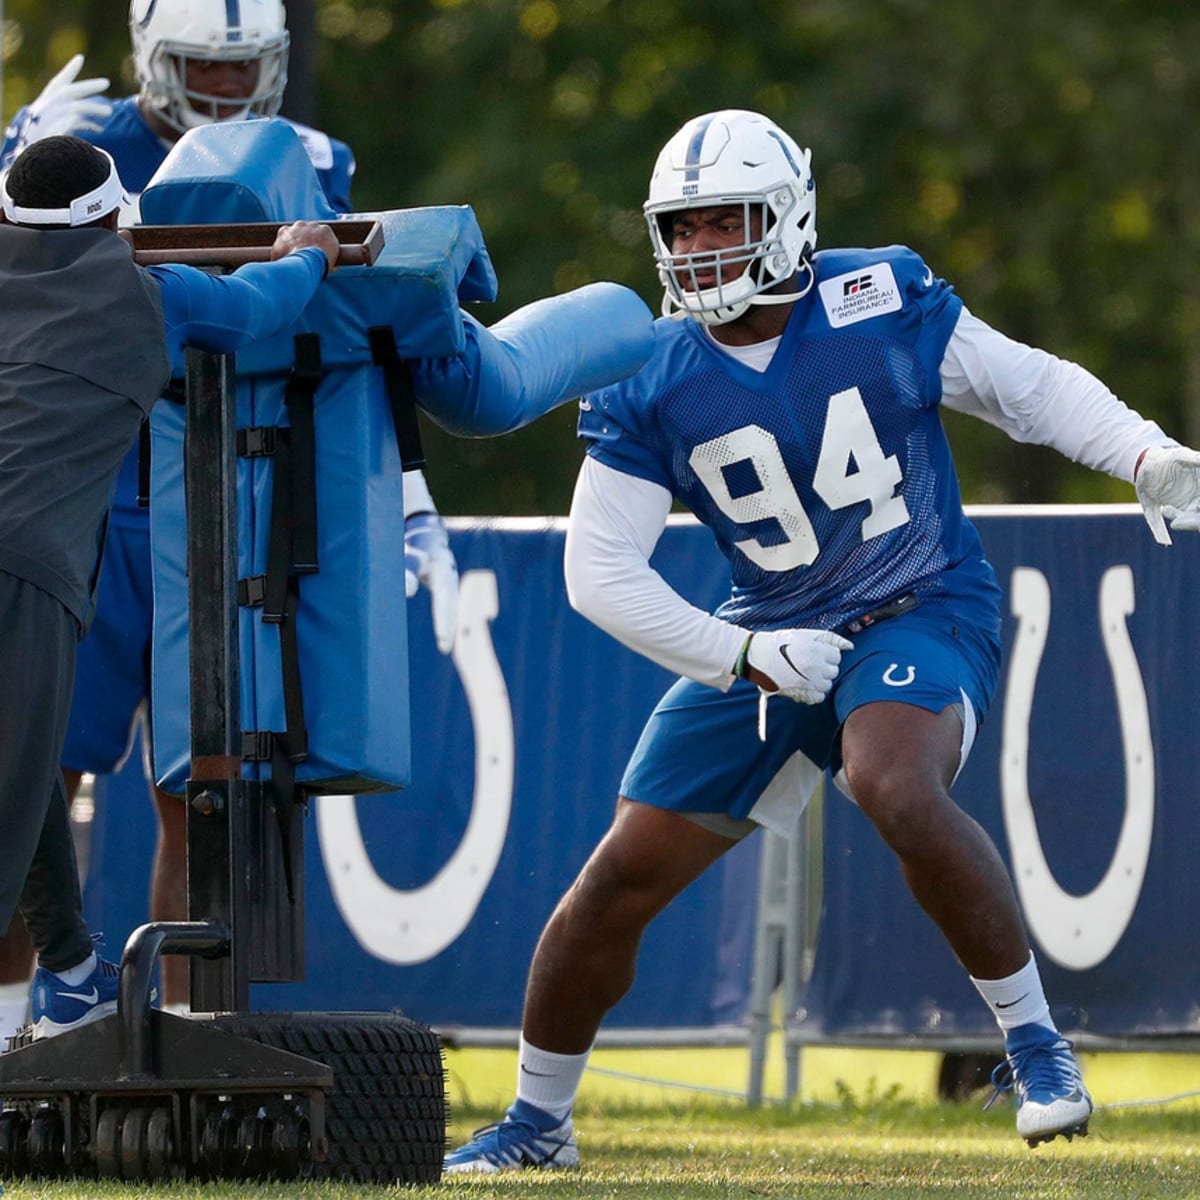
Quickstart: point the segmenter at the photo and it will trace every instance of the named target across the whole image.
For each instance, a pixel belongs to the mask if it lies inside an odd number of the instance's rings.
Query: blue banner
[[[301,984],[255,986],[256,1006],[299,1010],[402,1009],[437,1026],[518,1027],[526,969],[544,921],[611,820],[620,773],[647,715],[671,678],[569,611],[562,586],[562,522],[452,522],[452,543],[463,574],[461,626],[453,661],[435,652],[425,594],[409,602],[414,783],[402,794],[314,800],[306,829],[309,977]],[[1198,709],[1191,652],[1194,596],[1200,595],[1200,540],[1181,534],[1172,549],[1158,548],[1133,508],[1080,511],[1057,508],[977,512],[975,518],[1005,591],[1005,675],[954,795],[990,831],[1009,861],[1060,1026],[1105,1035],[1196,1032],[1200,1025],[1200,986],[1189,919],[1200,901],[1193,851],[1200,763],[1189,725]],[[825,825],[825,901],[815,971],[794,1029],[834,1040],[874,1035],[995,1036],[991,1018],[936,930],[912,901],[891,855],[854,805],[830,788]],[[607,1024],[608,1029],[709,1029],[745,1021],[749,999],[759,838],[750,838],[690,889],[653,924],[643,944],[638,981]],[[120,776],[98,782],[91,871],[85,899],[89,920],[116,941],[144,920],[155,821],[135,758]],[[728,571],[705,529],[680,521],[665,532],[654,564],[690,601],[711,608],[728,590]]]
[[[1101,1036],[1195,1033],[1200,1030],[1200,981],[1190,917],[1200,902],[1194,850],[1200,756],[1190,726],[1197,710],[1193,598],[1200,588],[1200,540],[1182,533],[1169,550],[1154,543],[1139,512],[1126,506],[1106,510],[1026,509],[974,516],[1005,593],[1004,671],[997,696],[954,792],[957,802],[987,829],[1010,864],[1055,1018],[1061,1028]],[[865,1035],[995,1036],[994,1022],[939,934],[912,900],[892,856],[855,806],[831,790],[825,830],[825,908],[814,975],[794,1027],[798,1033],[831,1038]]]

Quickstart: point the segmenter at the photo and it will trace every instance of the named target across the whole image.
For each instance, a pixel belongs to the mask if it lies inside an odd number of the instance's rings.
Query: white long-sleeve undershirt
[[[964,309],[947,347],[940,370],[944,406],[982,419],[1002,430],[1016,441],[1050,446],[1074,461],[1132,483],[1137,458],[1146,447],[1178,445],[1154,422],[1145,419],[1122,403],[1104,383],[1079,365],[1008,338]]]
[[[732,669],[747,632],[690,604],[669,585],[648,561],[665,527],[672,503],[671,493],[659,485],[611,468],[589,456],[583,463],[574,492],[566,536],[564,571],[569,602],[579,613],[624,644],[671,671],[724,690],[733,683]]]
[[[725,691],[733,682],[732,668],[748,632],[695,607],[674,591],[648,562],[665,527],[673,501],[667,488],[609,467],[588,456],[576,484],[566,536],[565,573],[569,601],[578,612],[625,645],[671,671]],[[1083,464],[1131,482],[1139,454],[1149,446],[1177,445],[1158,426],[1125,406],[1103,383],[1080,366],[1010,339],[964,310],[946,349],[941,369],[944,405],[990,422],[1018,441],[1048,445]]]

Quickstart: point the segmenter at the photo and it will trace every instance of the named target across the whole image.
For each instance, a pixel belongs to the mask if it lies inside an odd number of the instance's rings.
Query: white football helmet
[[[133,55],[142,100],[179,132],[220,120],[275,116],[281,105],[286,82],[289,39],[282,0],[131,0],[129,18]],[[257,62],[260,70],[250,95],[232,99],[187,89],[186,60]],[[238,111],[229,114],[231,105]]]
[[[748,110],[723,110],[690,119],[668,142],[656,160],[644,209],[664,294],[663,315],[671,315],[675,308],[709,325],[728,323],[744,314],[751,304],[792,303],[812,287],[811,255],[816,244],[814,179],[810,167],[811,155],[769,119]],[[745,240],[739,247],[680,256],[672,253],[672,215],[682,210],[741,204],[744,210]],[[696,272],[723,268],[744,262],[745,268],[734,280],[700,288]],[[769,290],[803,270],[809,275],[798,291],[769,294]]]

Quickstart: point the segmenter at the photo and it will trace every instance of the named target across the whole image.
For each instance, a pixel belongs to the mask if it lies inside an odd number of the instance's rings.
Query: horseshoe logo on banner
[[[475,739],[475,778],[471,813],[461,841],[434,879],[411,890],[397,889],[379,877],[363,841],[354,796],[328,796],[317,799],[316,819],[323,862],[335,901],[345,922],[363,948],[381,960],[399,965],[418,964],[437,955],[460,935],[471,920],[493,876],[505,842],[511,808],[514,771],[514,738],[512,712],[505,682],[491,639],[489,622],[499,613],[495,572],[475,570],[462,575],[453,660],[466,693]]]
[[[1124,758],[1125,811],[1115,850],[1104,878],[1087,895],[1075,896],[1061,889],[1045,859],[1028,790],[1028,751],[1030,714],[1051,613],[1051,593],[1045,576],[1034,568],[1016,567],[1011,580],[1011,609],[1019,624],[1010,660],[1004,707],[1001,788],[1005,826],[1013,861],[1015,882],[1030,929],[1050,958],[1062,967],[1084,971],[1104,961],[1125,932],[1137,904],[1145,876],[1153,834],[1155,783],[1153,747],[1145,688],[1125,620],[1135,609],[1133,571],[1125,565],[1107,569],[1100,584],[1099,605],[1103,641],[1115,689]]]

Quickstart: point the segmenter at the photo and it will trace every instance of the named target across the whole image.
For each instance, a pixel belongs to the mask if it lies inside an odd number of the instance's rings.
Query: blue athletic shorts
[[[116,771],[130,746],[133,722],[141,705],[150,695],[150,663],[153,611],[149,528],[111,523],[107,532],[93,624],[79,645],[75,687],[62,763],[67,770],[105,774]]]
[[[754,812],[754,821],[788,833],[825,769],[841,769],[839,730],[851,711],[875,701],[899,701],[937,712],[968,700],[975,720],[982,721],[998,682],[999,644],[993,637],[956,622],[953,614],[940,610],[922,610],[890,619],[853,636],[854,649],[844,654],[831,694],[821,705],[808,706],[778,696],[767,700],[765,743],[759,736],[759,688],[740,680],[726,693],[684,678],[671,687],[650,716],[624,774],[619,794],[638,802],[690,814],[713,814],[738,823]],[[724,832],[727,826],[718,820],[710,826]]]

